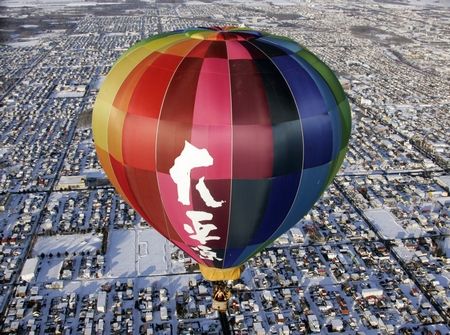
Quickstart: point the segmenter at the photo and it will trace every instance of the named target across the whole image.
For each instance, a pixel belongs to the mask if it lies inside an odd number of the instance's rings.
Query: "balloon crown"
[[[255,31],[244,27],[226,26],[221,27],[217,26],[212,27],[204,27],[192,28],[184,30],[183,31],[186,35],[194,39],[207,40],[214,40],[218,41],[223,40],[232,40],[241,41],[250,40],[258,38],[262,36],[261,32]]]

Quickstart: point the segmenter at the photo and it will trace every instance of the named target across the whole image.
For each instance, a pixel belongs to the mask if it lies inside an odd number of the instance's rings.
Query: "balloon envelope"
[[[98,157],[111,182],[122,196],[149,224],[202,265],[217,268],[237,267],[256,252],[288,230],[306,214],[332,180],[342,163],[350,136],[351,118],[349,105],[341,86],[332,71],[313,54],[290,39],[256,31],[229,27],[225,28],[196,28],[156,35],[132,47],[117,61],[103,83],[94,106],[93,123],[94,138]]]

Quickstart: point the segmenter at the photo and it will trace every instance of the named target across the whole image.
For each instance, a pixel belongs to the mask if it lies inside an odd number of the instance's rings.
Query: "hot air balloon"
[[[185,29],[153,36],[135,45],[122,55],[112,68],[100,88],[93,111],[93,131],[96,151],[103,168],[117,191],[151,226],[198,262],[205,278],[213,281],[239,278],[241,264],[268,245],[294,225],[307,213],[334,178],[345,156],[350,135],[351,115],[348,101],[338,80],[331,70],[310,51],[288,38],[238,27]]]

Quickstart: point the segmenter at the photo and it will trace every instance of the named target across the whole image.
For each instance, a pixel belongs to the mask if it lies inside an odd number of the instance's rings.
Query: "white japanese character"
[[[209,213],[201,211],[187,211],[186,214],[192,222],[192,226],[188,225],[189,224],[184,224],[184,228],[187,233],[192,234],[189,237],[198,241],[204,245],[207,241],[212,240],[220,240],[220,236],[209,236],[209,234],[212,230],[216,230],[217,228],[214,224],[202,224],[201,221],[210,221],[213,217],[213,215]]]

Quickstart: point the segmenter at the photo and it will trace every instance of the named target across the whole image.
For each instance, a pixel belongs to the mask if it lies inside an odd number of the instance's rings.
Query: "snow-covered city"
[[[92,135],[92,109],[100,87],[115,61],[136,42],[159,33],[192,27],[229,26],[247,27],[291,38],[314,53],[335,72],[348,97],[352,113],[352,132],[346,158],[336,177],[311,210],[294,227],[245,263],[241,279],[230,283],[232,295],[226,310],[232,334],[450,334],[450,5],[449,1],[391,0],[339,1],[312,0],[260,1],[78,0],[3,0],[0,5],[0,334],[223,334],[218,312],[212,308],[212,283],[204,279],[196,262],[157,232],[126,203],[110,183],[97,158]]]

